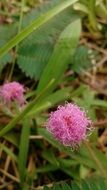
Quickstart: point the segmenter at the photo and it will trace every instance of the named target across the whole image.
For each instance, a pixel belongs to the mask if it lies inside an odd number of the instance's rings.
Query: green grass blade
[[[36,104],[34,108],[27,114],[30,116],[31,116],[35,115],[44,110],[48,109],[58,103],[62,101],[63,101],[67,100],[70,96],[71,87],[69,88],[65,88],[58,90],[55,92],[51,94],[41,101],[38,105]]]
[[[4,139],[12,144],[16,147],[18,148],[19,146],[19,134],[16,133],[12,131],[4,135]]]
[[[26,175],[26,166],[27,158],[29,143],[30,127],[30,123],[28,118],[23,121],[23,125],[21,133],[20,144],[19,149],[18,164],[20,177],[21,183],[22,184],[24,183]]]
[[[89,15],[88,15],[90,23],[91,26],[94,31],[97,32],[98,30],[96,18],[95,12],[96,14],[95,10],[96,0],[89,0],[88,3]]]
[[[45,68],[40,80],[37,91],[37,93],[40,93],[43,88],[48,84],[50,80],[54,79],[54,81],[51,87],[46,93],[46,95],[52,91],[57,85],[59,81],[66,69],[69,62],[70,57],[74,54],[76,47],[77,46],[81,31],[81,23],[80,19],[78,19],[68,25],[65,29],[61,34],[57,43],[55,47],[52,55],[46,67]]]
[[[0,150],[4,151],[7,155],[9,155],[16,163],[17,161],[17,156],[10,150],[12,149],[10,149],[5,145],[0,143]]]
[[[100,157],[101,159],[102,155],[98,154],[98,151],[95,152],[94,150],[88,142],[86,142],[84,143],[86,147],[90,154],[93,161],[97,166],[99,171],[100,171],[102,176],[107,180],[107,171],[103,164],[103,162],[101,162]]]
[[[78,1],[79,0],[67,0],[61,3],[57,6],[53,8],[53,9],[42,15],[37,19],[35,20],[23,30],[5,45],[0,49],[0,57],[2,57],[4,55],[12,48],[24,39],[31,33],[36,30],[42,25],[48,21],[56,15],[74,3]]]

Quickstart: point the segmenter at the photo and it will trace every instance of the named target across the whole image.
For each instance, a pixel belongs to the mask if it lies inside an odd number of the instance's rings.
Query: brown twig
[[[104,120],[98,120],[93,123],[93,124],[95,127],[99,126],[97,127],[102,126],[106,126],[107,128],[107,119],[102,119]]]
[[[14,181],[19,183],[20,182],[19,179],[12,175],[0,168],[0,172],[2,173],[9,178]]]

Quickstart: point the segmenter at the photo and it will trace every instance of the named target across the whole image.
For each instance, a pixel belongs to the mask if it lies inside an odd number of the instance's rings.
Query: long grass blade
[[[37,91],[37,94],[40,93],[43,88],[48,84],[50,80],[54,80],[53,84],[52,84],[50,89],[47,92],[46,90],[46,95],[53,91],[57,85],[62,76],[66,69],[69,63],[69,60],[74,53],[77,46],[81,31],[81,23],[80,19],[78,19],[73,22],[69,24],[61,34],[57,43],[55,47],[52,55],[48,63],[45,68],[40,80]]]
[[[30,34],[34,31],[36,30],[42,25],[48,21],[56,15],[65,9],[70,6],[74,3],[78,1],[79,0],[67,0],[61,3],[57,6],[53,8],[53,9],[42,15],[37,19],[35,20],[21,32],[17,35],[5,45],[0,49],[0,57],[2,57],[4,55],[12,48],[24,39]]]

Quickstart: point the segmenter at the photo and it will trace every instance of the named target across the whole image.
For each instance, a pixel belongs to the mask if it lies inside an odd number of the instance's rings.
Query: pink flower
[[[0,95],[2,100],[7,104],[13,101],[15,101],[19,104],[21,105],[25,102],[24,95],[25,90],[23,86],[24,85],[19,84],[21,83],[15,82],[11,82],[9,83],[5,83],[2,87],[1,85],[0,91]]]
[[[79,145],[80,144],[82,140],[86,139],[87,135],[87,133],[90,129],[91,121],[89,118],[87,118],[85,111],[81,110],[77,105],[70,103],[69,103],[64,106],[59,106],[57,110],[56,111],[51,113],[47,123],[47,130],[59,141],[64,145],[67,146],[75,147]]]

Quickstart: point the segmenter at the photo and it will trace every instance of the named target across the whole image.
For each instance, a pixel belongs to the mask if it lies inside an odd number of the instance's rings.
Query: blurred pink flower
[[[21,105],[25,102],[24,95],[25,90],[23,86],[23,85],[20,84],[20,83],[13,81],[15,82],[5,83],[2,87],[1,85],[0,92],[0,96],[3,101],[8,104],[9,103],[13,101],[15,101],[19,104]]]
[[[48,131],[59,141],[64,145],[67,146],[74,147],[78,146],[81,142],[82,140],[86,139],[87,135],[87,133],[90,129],[91,121],[86,115],[85,111],[81,110],[77,105],[70,103],[69,103],[64,106],[59,106],[58,109],[50,114],[50,118],[48,119],[47,126],[46,126]]]

